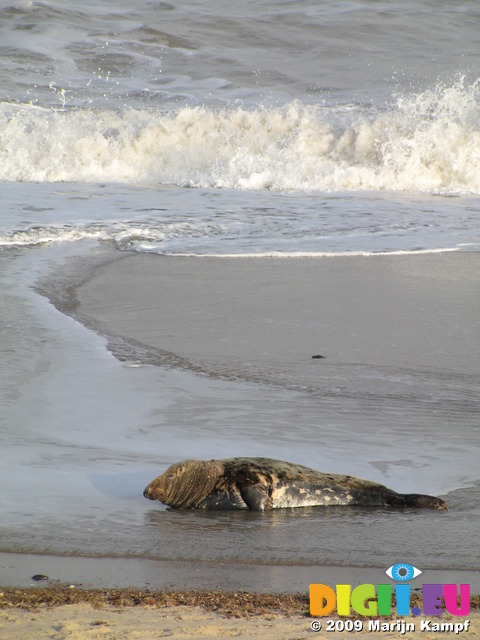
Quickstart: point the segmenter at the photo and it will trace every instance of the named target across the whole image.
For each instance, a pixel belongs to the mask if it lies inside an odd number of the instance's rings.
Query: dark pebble
[[[31,579],[35,581],[49,580],[49,578],[47,575],[39,574],[34,574]]]
[[[325,356],[318,354],[317,355],[313,355],[312,358],[313,359],[324,359],[325,357]]]

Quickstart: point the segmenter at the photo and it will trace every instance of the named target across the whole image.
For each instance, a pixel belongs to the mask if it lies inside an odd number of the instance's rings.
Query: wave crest
[[[460,79],[452,86],[439,85],[423,93],[397,97],[394,105],[383,108],[355,105],[338,107],[310,106],[297,102],[277,108],[215,110],[204,107],[186,108],[167,113],[143,110],[112,111],[76,110],[49,110],[31,106],[0,103],[0,179],[6,181],[151,183],[213,188],[313,191],[410,191],[480,194],[480,79],[468,86]]]

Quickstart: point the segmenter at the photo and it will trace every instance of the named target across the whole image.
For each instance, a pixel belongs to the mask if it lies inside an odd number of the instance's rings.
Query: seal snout
[[[144,497],[150,500],[159,500],[163,502],[167,498],[168,494],[167,487],[165,487],[165,483],[164,474],[155,479],[144,489],[143,493]]]
[[[145,498],[149,499],[153,499],[152,493],[152,489],[151,485],[148,485],[144,490],[143,494]]]
[[[448,507],[445,501],[440,498],[432,496],[419,494],[411,494],[405,496],[407,505],[419,508],[428,508],[446,511],[448,511]]]

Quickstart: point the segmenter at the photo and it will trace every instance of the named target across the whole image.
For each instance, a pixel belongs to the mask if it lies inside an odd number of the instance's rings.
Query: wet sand
[[[472,348],[480,336],[478,318],[480,314],[480,255],[474,252],[393,256],[270,259],[256,258],[167,257],[143,254],[128,255],[97,269],[94,276],[77,290],[80,317],[107,335],[121,336],[138,346],[137,358],[146,357],[139,345],[145,345],[158,351],[149,355],[152,360],[214,375],[285,384],[290,387],[334,391],[338,385],[349,388],[348,376],[355,372],[355,385],[367,392],[379,382],[371,379],[371,368],[443,373],[447,375],[477,375],[480,365],[478,350]],[[112,339],[111,346],[121,356],[122,347]],[[332,367],[336,368],[336,380],[332,380]]]

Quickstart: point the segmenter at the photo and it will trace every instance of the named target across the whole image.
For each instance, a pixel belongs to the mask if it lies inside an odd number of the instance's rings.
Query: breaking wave
[[[439,85],[423,93],[397,96],[393,104],[380,109],[372,105],[309,106],[296,102],[281,107],[252,109],[238,108],[216,110],[205,107],[184,108],[166,113],[149,110],[132,110],[46,109],[35,106],[0,102],[0,181],[141,183],[211,188],[310,191],[414,191],[451,194],[480,194],[480,79],[467,86],[461,79],[451,86]]]

